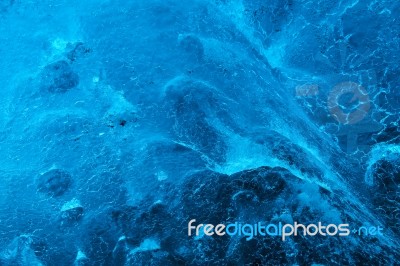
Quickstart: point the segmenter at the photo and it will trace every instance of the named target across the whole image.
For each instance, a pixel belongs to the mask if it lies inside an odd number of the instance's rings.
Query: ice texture
[[[248,0],[203,0],[187,1],[165,0],[32,1],[0,0],[0,78],[2,82],[0,115],[0,265],[400,265],[400,259],[400,146],[399,109],[400,3],[396,1]],[[188,237],[187,225],[191,218],[203,223],[257,222],[274,223],[349,223],[352,229],[371,225],[384,227],[383,236],[313,237],[292,237],[283,242],[280,238],[260,237],[247,241],[244,236],[225,237]]]

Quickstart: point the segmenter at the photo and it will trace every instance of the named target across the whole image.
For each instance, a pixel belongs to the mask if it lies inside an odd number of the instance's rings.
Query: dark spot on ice
[[[75,44],[74,43],[74,48],[70,51],[67,54],[67,58],[72,62],[76,61],[78,58],[83,56],[91,52],[91,49],[85,46],[84,43],[80,42],[79,42]]]
[[[120,126],[125,126],[127,122],[126,120],[120,120],[119,123]]]

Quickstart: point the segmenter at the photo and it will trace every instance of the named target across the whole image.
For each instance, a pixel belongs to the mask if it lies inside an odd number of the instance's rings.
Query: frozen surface
[[[211,0],[193,1],[47,1],[0,0],[0,79],[2,83],[0,110],[0,175],[0,265],[166,265],[396,265],[400,263],[399,229],[400,141],[399,116],[400,4],[396,1]],[[187,237],[187,222],[191,219],[214,224],[233,221],[264,222],[348,223],[355,227],[378,224],[384,228],[384,236],[368,236],[293,238],[285,242],[274,238],[256,238],[247,242],[243,237],[191,238]]]

